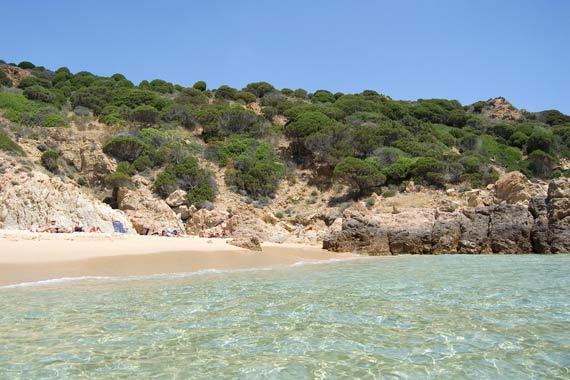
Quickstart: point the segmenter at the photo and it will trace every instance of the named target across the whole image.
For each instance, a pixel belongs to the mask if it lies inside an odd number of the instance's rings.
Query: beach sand
[[[192,237],[171,238],[154,236],[75,233],[71,234],[58,234],[32,233],[25,231],[5,231],[0,231],[0,286],[68,277],[99,276],[126,276],[192,272],[209,269],[227,270],[232,269],[261,268],[289,265],[299,262],[315,262],[336,259],[347,259],[359,257],[351,254],[332,253],[311,245],[263,243],[263,252],[255,252],[228,245],[225,239],[212,239]]]

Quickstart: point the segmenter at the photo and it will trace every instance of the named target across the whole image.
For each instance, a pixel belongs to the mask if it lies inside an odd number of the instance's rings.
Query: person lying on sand
[[[96,226],[98,227],[91,227],[89,230],[90,233],[100,233],[104,232],[100,229],[100,227]]]
[[[84,228],[81,222],[79,221],[78,220],[75,224],[73,231],[74,232],[84,232]]]

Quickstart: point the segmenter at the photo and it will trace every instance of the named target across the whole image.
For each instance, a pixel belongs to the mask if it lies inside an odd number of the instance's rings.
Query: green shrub
[[[198,81],[194,83],[192,87],[195,89],[203,92],[206,91],[207,87],[207,85],[205,81]]]
[[[523,148],[528,142],[529,136],[519,131],[516,131],[510,136],[509,141],[509,145],[514,146],[519,148]]]
[[[159,118],[159,114],[158,110],[154,107],[150,105],[140,105],[135,108],[130,114],[130,118],[132,121],[146,125],[152,125],[157,123]]]
[[[3,132],[0,131],[0,150],[4,151],[9,152],[18,156],[22,156],[25,155],[23,149],[7,135]]]
[[[174,174],[168,171],[164,171],[159,173],[156,178],[153,184],[153,188],[157,194],[164,198],[168,197],[169,195],[177,189],[177,179]]]
[[[395,184],[399,184],[403,181],[410,178],[412,169],[414,165],[417,160],[416,158],[400,157],[398,160],[382,170],[382,172],[386,177],[389,183]]]
[[[275,192],[285,172],[284,166],[279,159],[274,148],[270,144],[252,139],[249,139],[231,143],[235,145],[230,149],[224,150],[223,156],[225,160],[232,159],[232,165],[226,170],[225,179],[228,186],[234,186],[239,190],[244,190],[250,195],[255,197],[266,196]]]
[[[281,211],[279,211],[275,213],[274,216],[279,219],[283,219],[284,217],[284,213]]]
[[[120,161],[134,162],[144,151],[147,147],[145,144],[135,137],[131,136],[115,136],[108,140],[103,147],[103,152]]]
[[[132,187],[132,182],[129,174],[122,172],[117,171],[117,172],[109,174],[105,176],[104,181],[107,186],[113,189],[123,187]]]
[[[18,66],[19,67],[23,69],[32,69],[36,67],[34,64],[28,61],[23,61],[19,63]]]
[[[527,142],[527,153],[529,154],[536,150],[540,150],[547,153],[551,153],[553,142],[554,141],[552,132],[543,129],[539,129],[532,133],[529,138]]]
[[[67,121],[62,115],[58,114],[49,114],[45,116],[44,115],[42,122],[42,126],[47,128],[64,127],[69,127],[69,123]]]
[[[0,91],[0,108],[4,110],[4,116],[11,121],[21,124],[35,124],[36,116],[46,108],[45,106],[41,106],[40,103],[28,100],[25,96],[4,91]]]
[[[163,94],[172,93],[174,92],[174,85],[171,83],[159,79],[155,79],[150,82],[150,89],[152,90]]]
[[[58,161],[60,156],[60,153],[56,151],[52,150],[46,150],[41,156],[41,162],[44,167],[48,170],[53,173],[58,173],[59,171],[59,165]]]
[[[134,161],[132,165],[136,170],[136,171],[141,172],[154,166],[154,163],[148,155],[141,155],[135,160]]]
[[[315,102],[324,103],[334,103],[336,100],[335,96],[329,91],[325,90],[318,90],[313,94],[311,96],[311,100]]]
[[[540,150],[534,150],[528,157],[529,164],[529,168],[534,176],[542,178],[550,178],[557,163],[557,159],[553,156]]]

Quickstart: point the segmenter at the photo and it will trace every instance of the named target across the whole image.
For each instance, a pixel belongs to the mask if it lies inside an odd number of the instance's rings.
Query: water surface
[[[119,280],[89,280],[41,286],[0,289],[0,379],[391,379],[570,379],[570,256],[528,256],[474,256],[402,257],[391,259],[371,259],[261,271],[209,274],[157,279]]]

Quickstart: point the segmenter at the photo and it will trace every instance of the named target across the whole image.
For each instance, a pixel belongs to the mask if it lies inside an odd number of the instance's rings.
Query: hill
[[[357,94],[333,93],[324,89],[310,93],[303,89],[277,89],[268,82],[251,83],[241,90],[225,86],[210,90],[202,80],[189,88],[157,79],[134,84],[121,74],[104,77],[85,72],[73,73],[64,67],[52,70],[24,61],[17,65],[0,62],[0,148],[5,159],[4,189],[25,186],[26,177],[37,177],[37,172],[59,180],[127,215],[137,231],[179,226],[191,233],[220,224],[219,220],[235,217],[235,228],[259,232],[260,237],[283,241],[298,222],[314,229],[313,240],[319,240],[346,208],[361,204],[370,211],[403,207],[467,206],[474,188],[482,201],[502,173],[520,171],[539,188],[551,179],[570,175],[570,117],[552,109],[535,113],[516,108],[501,97],[464,106],[455,100],[438,99],[398,100],[369,89]],[[31,223],[44,223],[50,212],[37,210],[19,221],[9,201],[5,200],[4,225],[24,227]],[[61,213],[66,223],[83,216]]]

